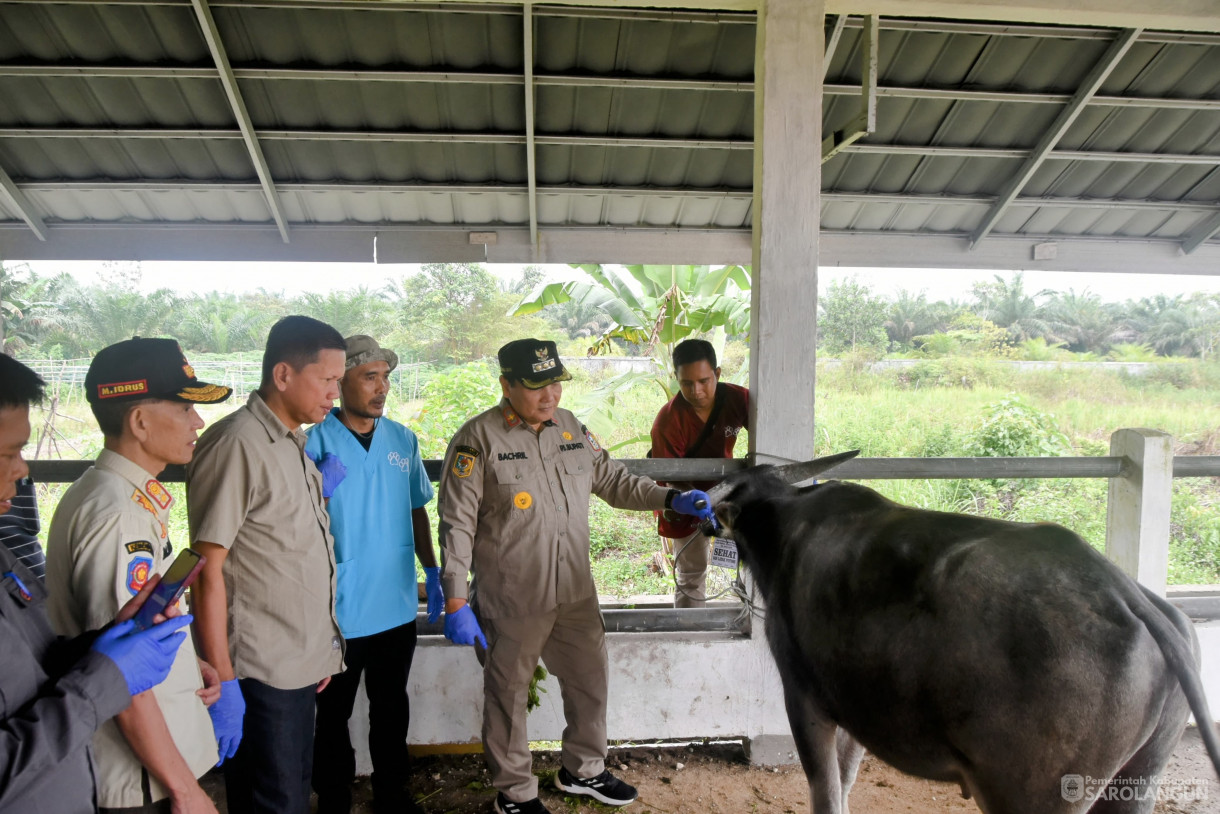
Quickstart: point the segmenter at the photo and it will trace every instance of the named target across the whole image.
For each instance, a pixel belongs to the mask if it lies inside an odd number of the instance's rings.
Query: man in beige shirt
[[[124,603],[136,595],[152,575],[165,572],[173,558],[167,523],[172,496],[155,476],[169,464],[185,464],[192,457],[197,431],[204,425],[194,405],[216,403],[229,397],[231,389],[199,382],[175,340],[135,338],[106,347],[96,355],[85,378],[86,396],[104,436],[104,447],[96,463],[65,492],[50,523],[47,567],[48,611],[58,634],[73,636],[108,623]],[[217,762],[217,746],[203,695],[214,701],[219,689],[215,671],[197,659],[189,632],[164,683],[132,698],[132,706],[101,726],[93,739],[97,765],[99,807],[104,811],[170,811],[215,813],[216,809],[196,780]]]
[[[333,405],[345,367],[344,337],[328,325],[303,315],[280,319],[269,332],[263,360],[261,385],[244,406],[204,431],[187,472],[188,515],[194,548],[208,558],[194,592],[196,630],[204,657],[215,666],[222,680],[222,697],[242,701],[223,712],[242,721],[240,744],[225,766],[229,813],[305,814],[308,810],[313,747],[315,696],[343,666],[341,637],[334,612],[336,576],[333,541],[323,500],[323,477],[304,451],[307,438],[299,426],[323,421]]]
[[[548,808],[539,800],[526,731],[526,695],[539,657],[560,682],[567,725],[555,785],[564,792],[591,797],[607,805],[622,806],[636,799],[636,790],[605,770],[608,667],[604,628],[590,565],[588,516],[590,495],[595,494],[616,508],[643,510],[670,508],[683,513],[710,516],[710,505],[702,492],[677,492],[631,474],[604,451],[593,434],[570,412],[558,408],[564,382],[571,378],[557,355],[555,343],[522,338],[499,349],[503,401],[465,423],[449,444],[439,488],[440,540],[444,558],[442,582],[446,600],[445,634],[452,642],[485,646],[483,745],[497,795],[493,808],[500,814],[546,814]],[[467,573],[475,574],[473,606],[468,605]]]

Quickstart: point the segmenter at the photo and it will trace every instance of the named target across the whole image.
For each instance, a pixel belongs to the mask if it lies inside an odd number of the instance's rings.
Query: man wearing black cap
[[[130,621],[159,579],[153,576],[137,596],[126,602],[106,632],[91,631],[70,640],[55,637],[45,610],[47,594],[43,583],[4,546],[0,551],[0,811],[27,814],[92,814],[96,812],[95,771],[91,742],[98,726],[128,707],[134,697],[167,678],[186,634],[173,631],[191,622],[188,614],[137,632]],[[29,474],[21,453],[30,437],[29,406],[42,400],[45,384],[35,372],[0,352],[0,511],[7,511],[15,494],[15,484]]]
[[[453,643],[485,646],[483,746],[498,795],[493,808],[500,814],[545,814],[548,810],[539,799],[525,727],[527,690],[539,657],[559,680],[567,723],[555,785],[565,793],[588,796],[613,807],[634,801],[637,791],[605,770],[608,663],[603,625],[589,559],[588,505],[592,493],[618,509],[653,510],[670,508],[682,513],[710,517],[711,510],[704,492],[671,490],[631,474],[604,451],[593,434],[569,411],[558,408],[564,381],[571,380],[552,342],[521,338],[500,348],[502,402],[465,423],[449,444],[439,486],[440,540],[444,558],[442,584],[446,599],[445,634]],[[477,611],[468,604],[467,574],[474,573]]]
[[[73,636],[106,623],[152,576],[168,569],[173,553],[167,525],[172,496],[156,476],[169,464],[185,464],[191,459],[198,430],[205,426],[194,405],[218,403],[229,397],[231,388],[199,382],[175,339],[135,338],[106,347],[94,357],[85,379],[86,396],[103,434],[104,447],[95,464],[65,492],[50,523],[47,560],[48,608],[52,623],[59,634]],[[216,672],[198,660],[188,632],[165,683],[132,699],[132,706],[101,727],[93,740],[98,769],[99,807],[103,810],[162,810],[214,812],[215,807],[196,781],[217,762],[217,743],[204,697],[213,702],[220,694]]]

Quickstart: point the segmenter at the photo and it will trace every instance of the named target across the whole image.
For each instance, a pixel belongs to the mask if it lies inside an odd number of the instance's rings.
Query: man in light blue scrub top
[[[369,745],[373,768],[374,811],[423,813],[405,784],[408,760],[406,741],[409,719],[407,680],[416,644],[416,618],[419,603],[415,559],[425,568],[429,619],[434,622],[444,604],[426,504],[433,498],[434,490],[423,466],[415,433],[384,415],[390,373],[398,363],[397,355],[366,335],[347,337],[346,368],[342,381],[340,406],[308,431],[306,454],[316,461],[323,477],[338,567],[336,614],[346,644],[346,668],[318,695],[312,784],[319,797],[318,814],[349,813],[356,760],[347,729],[362,671],[370,704]]]

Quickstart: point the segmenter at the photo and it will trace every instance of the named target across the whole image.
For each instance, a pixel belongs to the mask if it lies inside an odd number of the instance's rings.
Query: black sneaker
[[[525,802],[514,802],[507,799],[503,793],[498,793],[494,805],[494,811],[498,814],[551,814],[544,804],[537,797]]]
[[[637,799],[636,789],[605,771],[595,777],[587,779],[577,778],[565,769],[561,768],[555,778],[555,787],[570,794],[589,796],[609,806],[623,806]]]

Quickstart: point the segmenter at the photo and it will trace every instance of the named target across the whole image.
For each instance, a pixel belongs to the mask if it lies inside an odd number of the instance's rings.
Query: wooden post
[[[824,46],[824,4],[821,0],[765,0],[759,4],[756,48],[752,290],[750,451],[755,462],[784,462],[814,457],[814,402],[818,247],[820,208],[822,69]]]
[[[1170,512],[1172,495],[1173,449],[1172,436],[1161,431],[1146,429],[1119,429],[1111,436],[1110,455],[1127,459],[1121,476],[1110,480],[1107,513],[1106,553],[1122,570],[1159,595],[1165,596],[1167,580]]]
[[[814,457],[814,402],[818,247],[820,212],[821,131],[825,4],[823,0],[760,0],[756,38],[752,288],[750,457],[757,463],[803,460]],[[757,764],[796,763],[797,758],[782,701],[783,690],[760,623],[753,628],[749,683],[746,692],[750,760]]]

